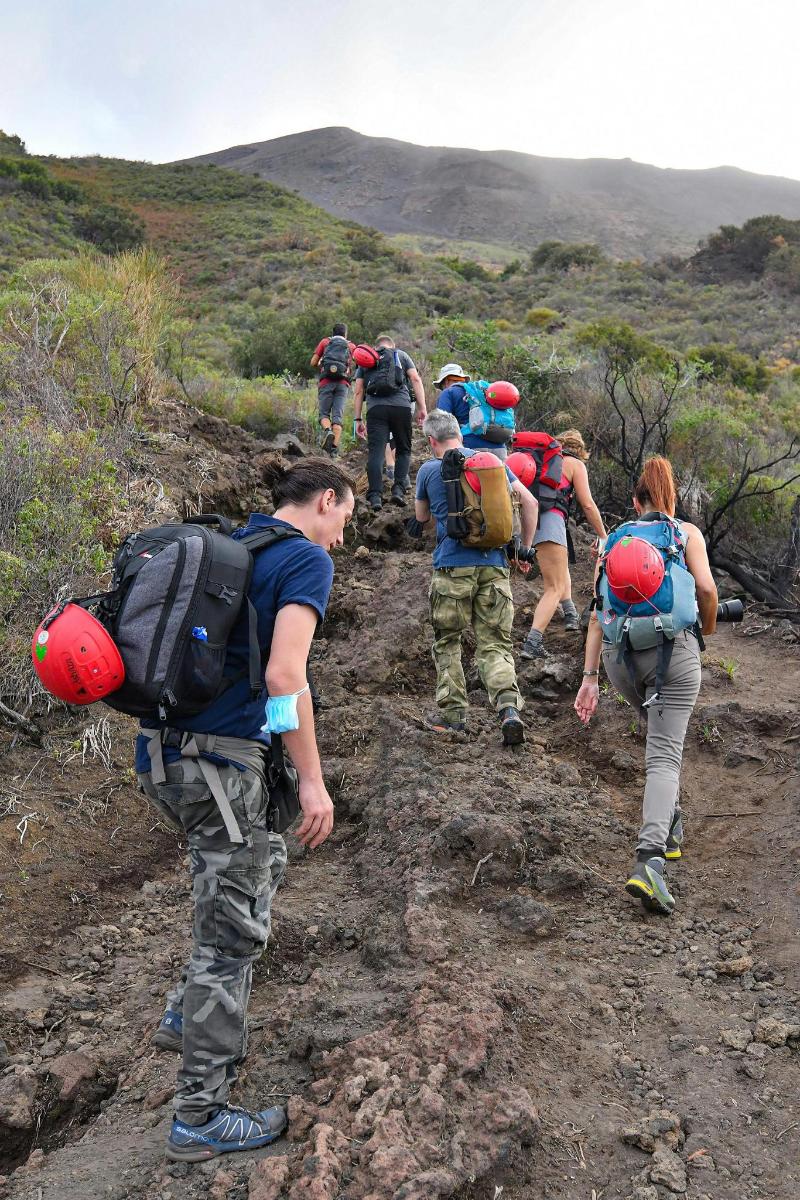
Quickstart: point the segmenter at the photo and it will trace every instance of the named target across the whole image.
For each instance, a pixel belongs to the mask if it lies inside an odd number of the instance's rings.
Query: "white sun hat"
[[[435,386],[441,388],[443,381],[449,376],[457,376],[469,381],[470,377],[458,363],[447,363],[441,369],[438,376],[434,381]]]

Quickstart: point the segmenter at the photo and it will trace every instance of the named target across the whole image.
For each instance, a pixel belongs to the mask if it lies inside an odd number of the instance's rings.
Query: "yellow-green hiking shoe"
[[[660,857],[653,857],[645,861],[637,862],[625,886],[625,891],[641,900],[646,909],[664,915],[671,914],[675,906],[675,901],[669,890],[664,876],[665,860]]]
[[[681,848],[684,840],[684,830],[681,810],[676,808],[670,828],[666,844],[665,856],[667,860],[676,860],[682,858],[682,852]]]

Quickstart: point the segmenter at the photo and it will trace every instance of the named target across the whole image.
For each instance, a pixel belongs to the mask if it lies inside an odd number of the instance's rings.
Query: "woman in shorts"
[[[540,503],[539,525],[533,543],[544,586],[544,590],[535,610],[531,629],[526,637],[520,652],[524,659],[546,658],[543,636],[560,602],[567,616],[566,602],[575,610],[571,600],[564,602],[562,597],[571,595],[567,541],[567,527],[568,513],[573,497],[580,505],[588,523],[602,540],[606,535],[600,511],[592,498],[586,465],[589,455],[579,430],[571,429],[556,435],[564,454],[560,489],[564,496],[563,508],[553,507],[543,511]]]

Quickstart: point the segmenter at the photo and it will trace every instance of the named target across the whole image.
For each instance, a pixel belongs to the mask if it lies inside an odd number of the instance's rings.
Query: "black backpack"
[[[373,368],[367,371],[365,389],[368,396],[379,397],[391,395],[406,387],[406,373],[401,363],[398,350],[388,347],[382,347],[378,350],[379,358],[378,364]]]
[[[76,602],[88,607],[99,600],[95,614],[115,640],[125,667],[125,682],[104,700],[110,707],[136,717],[147,717],[157,710],[161,721],[192,717],[207,708],[233,683],[246,674],[255,697],[264,687],[262,656],[257,637],[257,614],[247,594],[252,577],[253,554],[289,537],[304,537],[300,530],[273,525],[238,540],[230,537],[232,526],[226,518],[209,513],[178,524],[166,524],[130,535],[115,554],[111,587],[107,593]],[[245,604],[248,612],[249,636],[249,671],[231,679],[224,676],[227,642]]]
[[[347,380],[350,354],[348,340],[340,335],[333,335],[324,350],[320,363],[320,369],[322,377],[329,377],[333,379]]]

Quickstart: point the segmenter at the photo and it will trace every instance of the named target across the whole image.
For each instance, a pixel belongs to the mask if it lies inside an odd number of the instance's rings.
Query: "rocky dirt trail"
[[[199,1165],[167,1164],[163,1156],[175,1059],[148,1046],[166,988],[187,953],[189,900],[181,843],[153,821],[122,771],[129,767],[131,724],[115,717],[90,743],[82,755],[81,734],[54,731],[40,748],[2,743],[4,792],[54,815],[42,832],[33,819],[21,846],[16,806],[2,819],[3,927],[10,946],[0,997],[0,1139],[4,1196],[18,1200],[119,1197],[279,1200],[431,1200],[435,1197],[536,1200],[795,1200],[800,1192],[800,954],[798,950],[798,648],[792,631],[756,616],[710,640],[703,692],[690,728],[683,776],[688,847],[672,872],[679,909],[668,921],[647,914],[621,890],[632,855],[643,781],[643,743],[629,709],[609,691],[589,732],[581,729],[570,707],[580,671],[580,639],[556,632],[551,660],[521,669],[529,736],[524,748],[503,749],[476,674],[469,736],[438,737],[421,726],[434,686],[425,608],[430,554],[403,539],[395,511],[371,521],[362,511],[356,541],[340,556],[329,617],[313,656],[325,706],[318,725],[326,775],[337,805],[337,830],[320,852],[290,849],[290,872],[275,904],[274,941],[257,969],[251,1004],[250,1055],[236,1097],[242,1104],[285,1098],[291,1117],[288,1137],[263,1152]],[[539,585],[516,581],[518,635]]]

